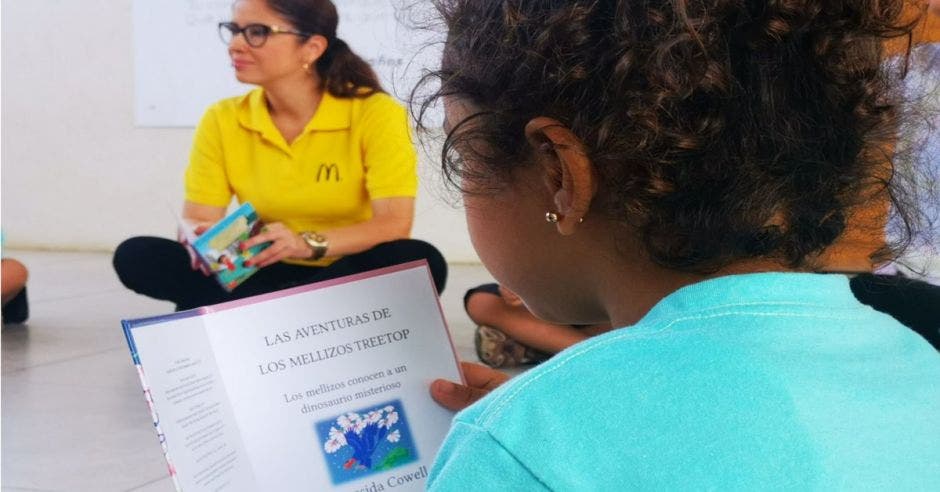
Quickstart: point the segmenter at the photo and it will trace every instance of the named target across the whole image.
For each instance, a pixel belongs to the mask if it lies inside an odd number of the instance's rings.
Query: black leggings
[[[922,336],[940,351],[940,287],[921,281],[908,278],[901,275],[890,275],[860,274],[851,279],[850,284],[853,293],[859,301],[877,310],[890,315]]]
[[[176,241],[154,237],[133,237],[121,243],[114,254],[113,265],[121,282],[129,289],[152,298],[174,302],[177,310],[184,310],[252,296],[292,287],[354,274],[421,259],[427,260],[437,291],[442,293],[447,279],[447,264],[438,250],[433,246],[420,240],[406,239],[383,243],[363,252],[343,257],[326,267],[317,267],[278,263],[262,268],[231,292],[226,292],[215,279],[191,268],[189,255],[184,247]]]

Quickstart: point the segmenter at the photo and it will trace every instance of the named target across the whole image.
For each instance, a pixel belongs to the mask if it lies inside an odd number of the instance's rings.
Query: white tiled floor
[[[31,315],[26,325],[4,325],[2,333],[2,468],[0,475],[1,491],[173,491],[121,328],[120,319],[172,312],[173,304],[146,299],[122,288],[110,265],[110,255],[87,253],[54,253],[5,250],[3,255],[21,260],[30,270],[28,289]],[[466,289],[490,279],[481,266],[453,266],[441,301],[461,357],[473,361],[472,335],[473,326],[462,310],[462,296]]]

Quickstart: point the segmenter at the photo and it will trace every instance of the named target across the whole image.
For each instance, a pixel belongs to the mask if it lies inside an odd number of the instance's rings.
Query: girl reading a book
[[[873,205],[878,213],[856,214],[866,219],[874,218],[874,226],[857,227],[828,249],[819,263],[829,270],[856,274],[849,280],[853,293],[860,301],[892,316],[921,335],[940,351],[940,237],[923,237],[918,245],[911,245],[901,262],[900,270],[893,264],[883,266],[873,263],[871,257],[883,244],[884,205]],[[478,325],[474,337],[474,344],[479,360],[492,367],[506,367],[537,363],[567,347],[605,330],[609,325],[592,326],[552,324],[539,319],[530,313],[516,296],[503,286],[491,283],[469,288],[464,297],[464,306],[468,316]],[[930,110],[926,119],[916,113],[899,131],[920,131],[925,145],[917,154],[917,161],[925,165],[934,176],[940,175],[940,87],[940,0],[931,0],[928,13],[914,29],[910,71],[904,82],[909,96]],[[926,217],[935,221],[940,220],[937,205],[929,200],[933,195],[926,192],[925,209]],[[905,51],[906,39],[889,39],[885,46],[890,55]],[[907,4],[908,16],[918,16],[923,5]],[[926,276],[927,281],[916,278]]]
[[[463,192],[470,235],[478,254],[499,283],[519,295],[529,309],[545,321],[568,325],[610,322],[614,328],[571,347],[512,380],[482,365],[464,365],[467,386],[438,380],[431,394],[444,405],[458,409],[484,396],[457,416],[429,477],[429,489],[518,490],[940,488],[940,418],[940,356],[922,337],[854,298],[846,274],[822,273],[821,259],[845,235],[848,220],[861,208],[888,202],[902,219],[914,215],[905,194],[918,169],[902,155],[890,155],[896,138],[902,66],[884,63],[884,41],[907,36],[916,22],[901,15],[906,0],[697,1],[661,2],[612,1],[436,0],[448,31],[441,70],[434,74],[440,85],[426,103],[443,100],[445,111],[444,171]]]
[[[446,282],[446,263],[434,246],[410,238],[417,186],[416,157],[404,108],[384,92],[372,69],[335,34],[338,22],[336,7],[328,0],[238,0],[233,4],[231,21],[218,24],[238,81],[259,86],[244,96],[222,100],[209,108],[197,128],[185,181],[184,219],[198,226],[197,233],[223,218],[233,196],[240,202],[251,202],[266,227],[243,245],[271,244],[247,263],[262,268],[230,293],[192,267],[186,249],[179,242],[153,237],[134,237],[119,245],[114,258],[114,266],[123,284],[141,294],[174,302],[178,309],[187,309],[419,259],[427,259],[439,292]]]

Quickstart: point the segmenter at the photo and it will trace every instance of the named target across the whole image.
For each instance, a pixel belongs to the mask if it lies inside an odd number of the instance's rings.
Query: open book
[[[430,465],[449,427],[452,415],[429,397],[428,385],[434,378],[461,379],[459,366],[426,263],[422,261],[166,316],[123,321],[124,330],[152,412],[155,426],[177,488],[185,491],[422,490]]]
[[[266,248],[270,243],[260,244],[242,251],[241,244],[246,240],[260,231],[262,225],[251,203],[245,202],[230,214],[215,224],[200,235],[196,234],[195,230],[185,219],[179,218],[179,234],[182,242],[200,268],[214,276],[225,290],[231,291],[258,270],[258,267],[245,266],[244,262]]]

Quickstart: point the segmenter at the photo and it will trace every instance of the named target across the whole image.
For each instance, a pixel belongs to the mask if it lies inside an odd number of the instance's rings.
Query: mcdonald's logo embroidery
[[[316,180],[318,183],[326,181],[331,181],[340,182],[341,180],[340,171],[336,163],[329,163],[331,164],[321,163],[317,173]]]

